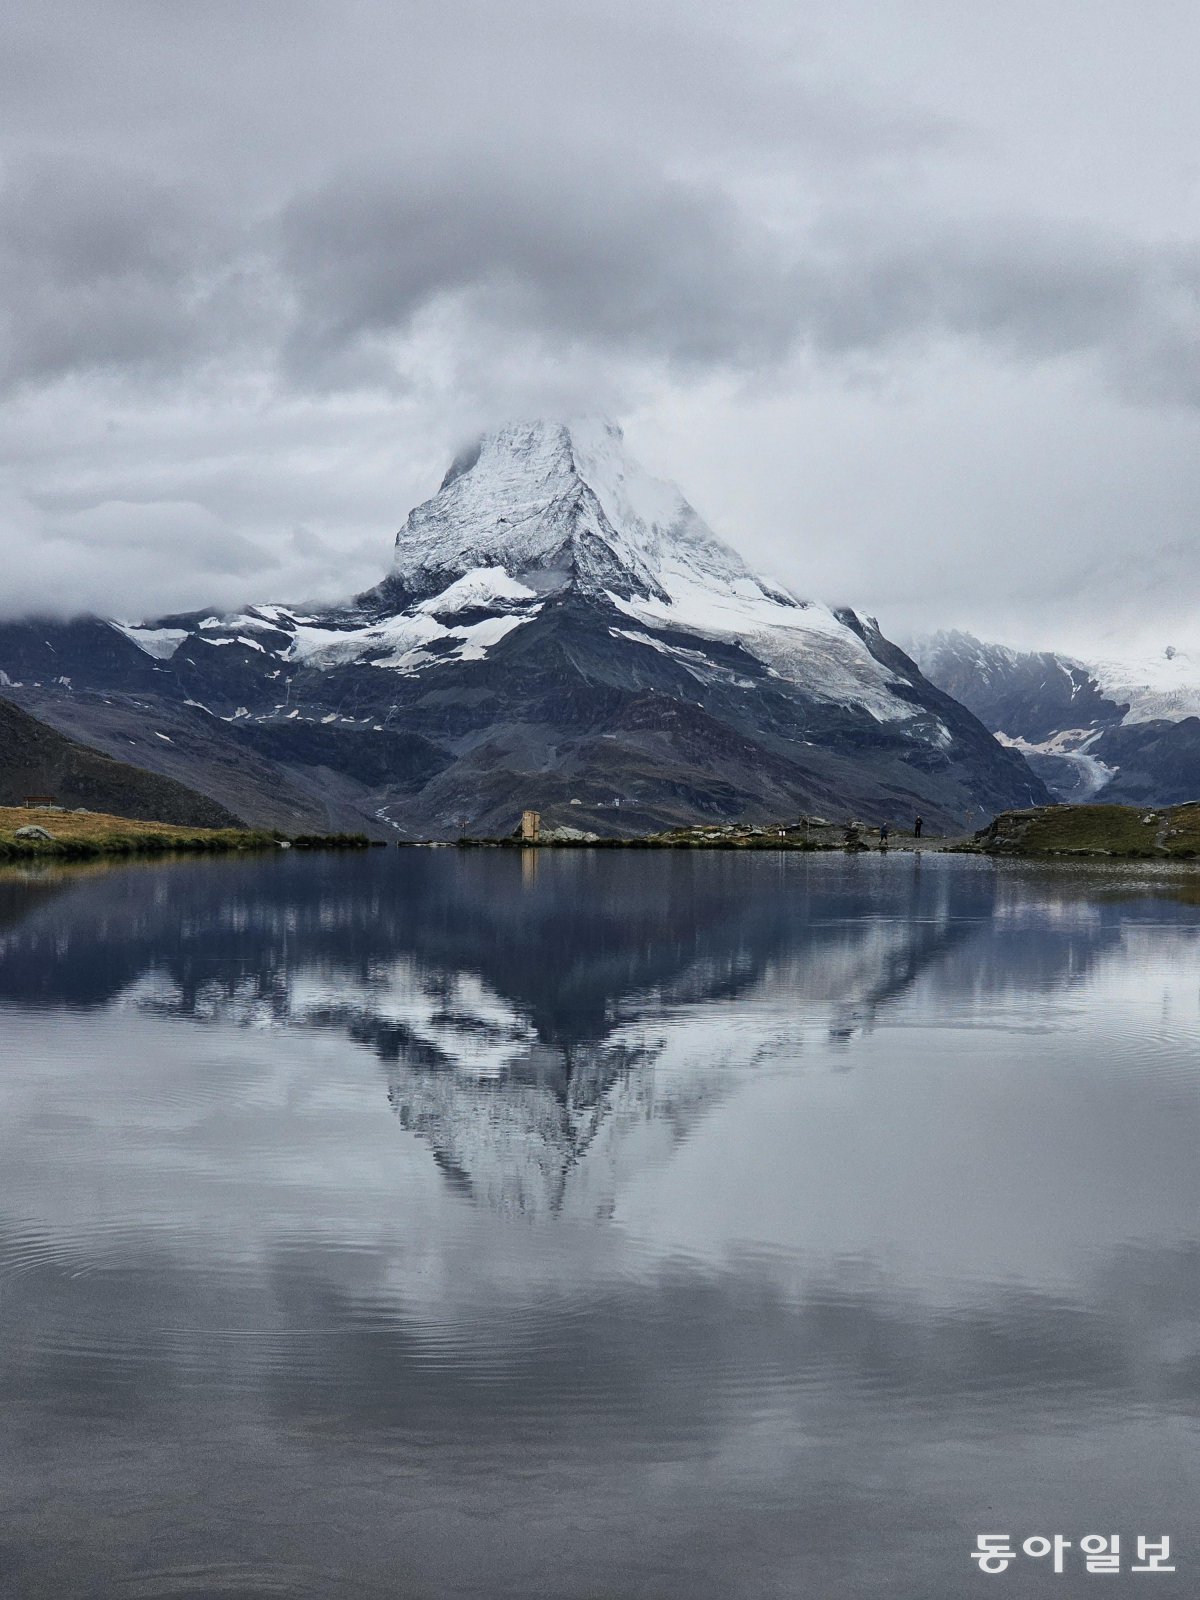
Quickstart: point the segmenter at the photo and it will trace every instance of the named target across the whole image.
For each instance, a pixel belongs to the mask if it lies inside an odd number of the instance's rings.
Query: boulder
[[[19,840],[55,842],[55,836],[45,828],[38,825],[26,825],[15,830],[14,838]]]

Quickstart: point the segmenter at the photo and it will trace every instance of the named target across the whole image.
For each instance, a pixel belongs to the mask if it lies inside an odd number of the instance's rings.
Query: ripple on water
[[[238,1600],[268,1600],[272,1597],[287,1596],[300,1600],[309,1595],[320,1596],[328,1593],[329,1576],[312,1568],[265,1566],[242,1562],[210,1562],[159,1568],[130,1574],[115,1592],[134,1600],[205,1600],[209,1597],[236,1596]]]
[[[140,1267],[130,1265],[156,1246],[182,1248],[190,1245],[202,1249],[206,1241],[203,1232],[182,1228],[174,1218],[156,1219],[140,1215],[135,1217],[95,1217],[69,1237],[49,1231],[44,1225],[21,1219],[7,1222],[0,1232],[0,1280],[39,1273],[76,1280],[108,1271],[152,1278],[156,1269],[151,1261]]]

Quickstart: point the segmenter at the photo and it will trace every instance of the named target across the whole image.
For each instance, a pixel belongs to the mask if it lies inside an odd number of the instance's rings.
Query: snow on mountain
[[[522,600],[571,590],[602,597],[637,623],[721,642],[737,641],[778,675],[836,703],[860,705],[881,721],[911,718],[913,705],[893,692],[902,681],[873,657],[860,636],[824,604],[799,599],[782,586],[754,574],[742,557],[715,536],[675,485],[650,477],[628,454],[618,425],[586,418],[569,424],[519,423],[497,429],[456,461],[436,496],[413,510],[397,538],[393,574],[404,593],[429,595],[417,609],[444,614],[462,586],[507,581],[506,599]]]
[[[1200,764],[1194,748],[1200,741],[1192,720],[1200,716],[1200,670],[1195,656],[1169,645],[1150,655],[1124,659],[1086,660],[1054,651],[1030,652],[982,641],[966,633],[946,631],[912,643],[912,654],[930,679],[971,709],[1008,746],[1019,750],[1061,798],[1075,800],[1106,799],[1174,803],[1200,793]]]
[[[419,610],[440,616],[455,615],[464,611],[481,607],[501,610],[522,605],[537,598],[535,592],[511,578],[502,566],[475,569],[466,573],[440,593],[421,603]]]
[[[1007,804],[1041,802],[1047,793],[1018,754],[1005,750],[959,705],[936,690],[871,620],[803,598],[758,573],[711,531],[676,486],[654,479],[632,460],[616,424],[587,420],[513,423],[489,433],[455,460],[436,494],[412,511],[396,538],[391,570],[377,587],[341,604],[298,609],[279,604],[134,622],[79,619],[48,638],[43,625],[0,625],[0,666],[44,715],[80,731],[78,691],[101,695],[89,721],[117,746],[138,742],[152,706],[171,707],[154,730],[166,736],[146,760],[194,782],[181,707],[226,724],[306,791],[284,815],[318,804],[345,778],[338,804],[405,832],[506,831],[517,800],[581,807],[571,820],[601,832],[637,831],[699,816],[773,818],[803,808],[818,814],[923,814],[959,828]],[[246,763],[218,756],[206,727],[204,765],[220,784]]]
[[[1160,720],[1175,721],[1200,714],[1200,664],[1193,655],[1169,645],[1151,655],[1122,660],[1104,659],[1083,663],[1107,698],[1129,706],[1123,720],[1126,725]]]
[[[489,647],[536,614],[536,606],[525,615],[502,615],[448,628],[433,615],[439,598],[376,624],[347,628],[297,624],[283,659],[320,668],[359,662],[407,674],[451,660],[482,659]],[[431,646],[443,647],[435,653]]]
[[[627,455],[621,431],[614,423],[585,419],[570,423],[516,422],[489,433],[455,461],[436,496],[413,510],[396,540],[394,574],[408,591],[428,593],[468,571],[498,565],[516,577],[531,574],[538,592],[551,592],[573,584],[625,592],[632,588],[669,599],[660,581],[674,564],[708,586],[755,581],[742,559],[713,536],[675,487],[650,477]]]
[[[695,650],[655,638],[656,631],[740,646],[776,676],[834,704],[860,707],[879,721],[910,721],[917,716],[906,681],[878,660],[859,633],[829,608],[755,574],[740,555],[714,535],[676,486],[651,477],[628,455],[619,426],[587,418],[570,423],[513,423],[488,434],[453,464],[436,496],[413,509],[396,540],[391,580],[359,603],[304,617],[278,604],[200,620],[191,632],[210,647],[235,645],[317,669],[360,663],[406,675],[424,673],[454,661],[481,660],[500,641],[537,615],[546,599],[569,592],[600,599],[641,627],[623,636],[642,640],[703,675],[723,674]],[[127,637],[156,659],[170,659],[190,633],[184,628],[117,623]]]
[[[112,625],[147,655],[160,660],[169,660],[189,635],[186,629],[139,626],[114,620]]]
[[[1064,695],[1073,707],[1080,730],[1119,721],[1127,725],[1158,720],[1175,721],[1200,714],[1200,662],[1196,656],[1170,645],[1150,654],[1123,658],[1083,658],[1056,651],[1023,651],[955,631],[943,631],[913,642],[911,652],[934,681],[967,689],[973,701],[986,704],[988,722],[995,721],[1000,701],[1018,691],[1025,697],[1019,714],[1027,719],[1039,707],[1056,706],[1052,719],[1060,732],[1066,723],[1061,707]],[[1029,732],[1025,727],[1004,730],[1015,736]]]
[[[1118,771],[1090,752],[1102,735],[1099,729],[1066,729],[1038,743],[997,730],[996,737],[1004,746],[1018,750],[1038,769],[1046,767],[1042,774],[1060,793],[1062,798],[1077,801],[1094,800]]]

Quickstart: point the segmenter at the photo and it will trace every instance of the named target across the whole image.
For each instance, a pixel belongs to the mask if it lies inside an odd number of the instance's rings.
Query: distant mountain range
[[[453,462],[437,494],[412,512],[396,540],[392,570],[376,588],[343,605],[315,608],[260,604],[230,615],[199,613],[135,622],[91,618],[0,624],[0,691],[73,736],[193,787],[255,823],[312,827],[374,826],[412,837],[506,833],[524,807],[610,835],[703,818],[765,820],[799,813],[901,820],[920,810],[934,827],[979,822],[1001,808],[1047,802],[1049,793],[1018,751],[999,744],[971,711],[931,680],[867,618],[801,598],[757,573],[710,531],[676,488],[647,476],[630,458],[614,424],[512,424],[488,435]]]
[[[1169,644],[1153,656],[1130,661],[1084,661],[1056,652],[1024,652],[980,640],[967,633],[948,630],[917,641],[910,648],[929,679],[973,711],[1002,741],[1019,750],[1059,799],[1110,801],[1131,804],[1172,804],[1200,797],[1200,662]]]

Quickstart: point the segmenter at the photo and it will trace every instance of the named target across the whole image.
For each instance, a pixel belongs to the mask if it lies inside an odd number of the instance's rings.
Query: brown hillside
[[[0,699],[0,806],[19,806],[30,795],[53,796],[58,804],[70,810],[81,807],[137,820],[168,823],[186,827],[220,828],[241,826],[241,820],[221,805],[174,780],[150,773],[64,737],[7,701]]]

